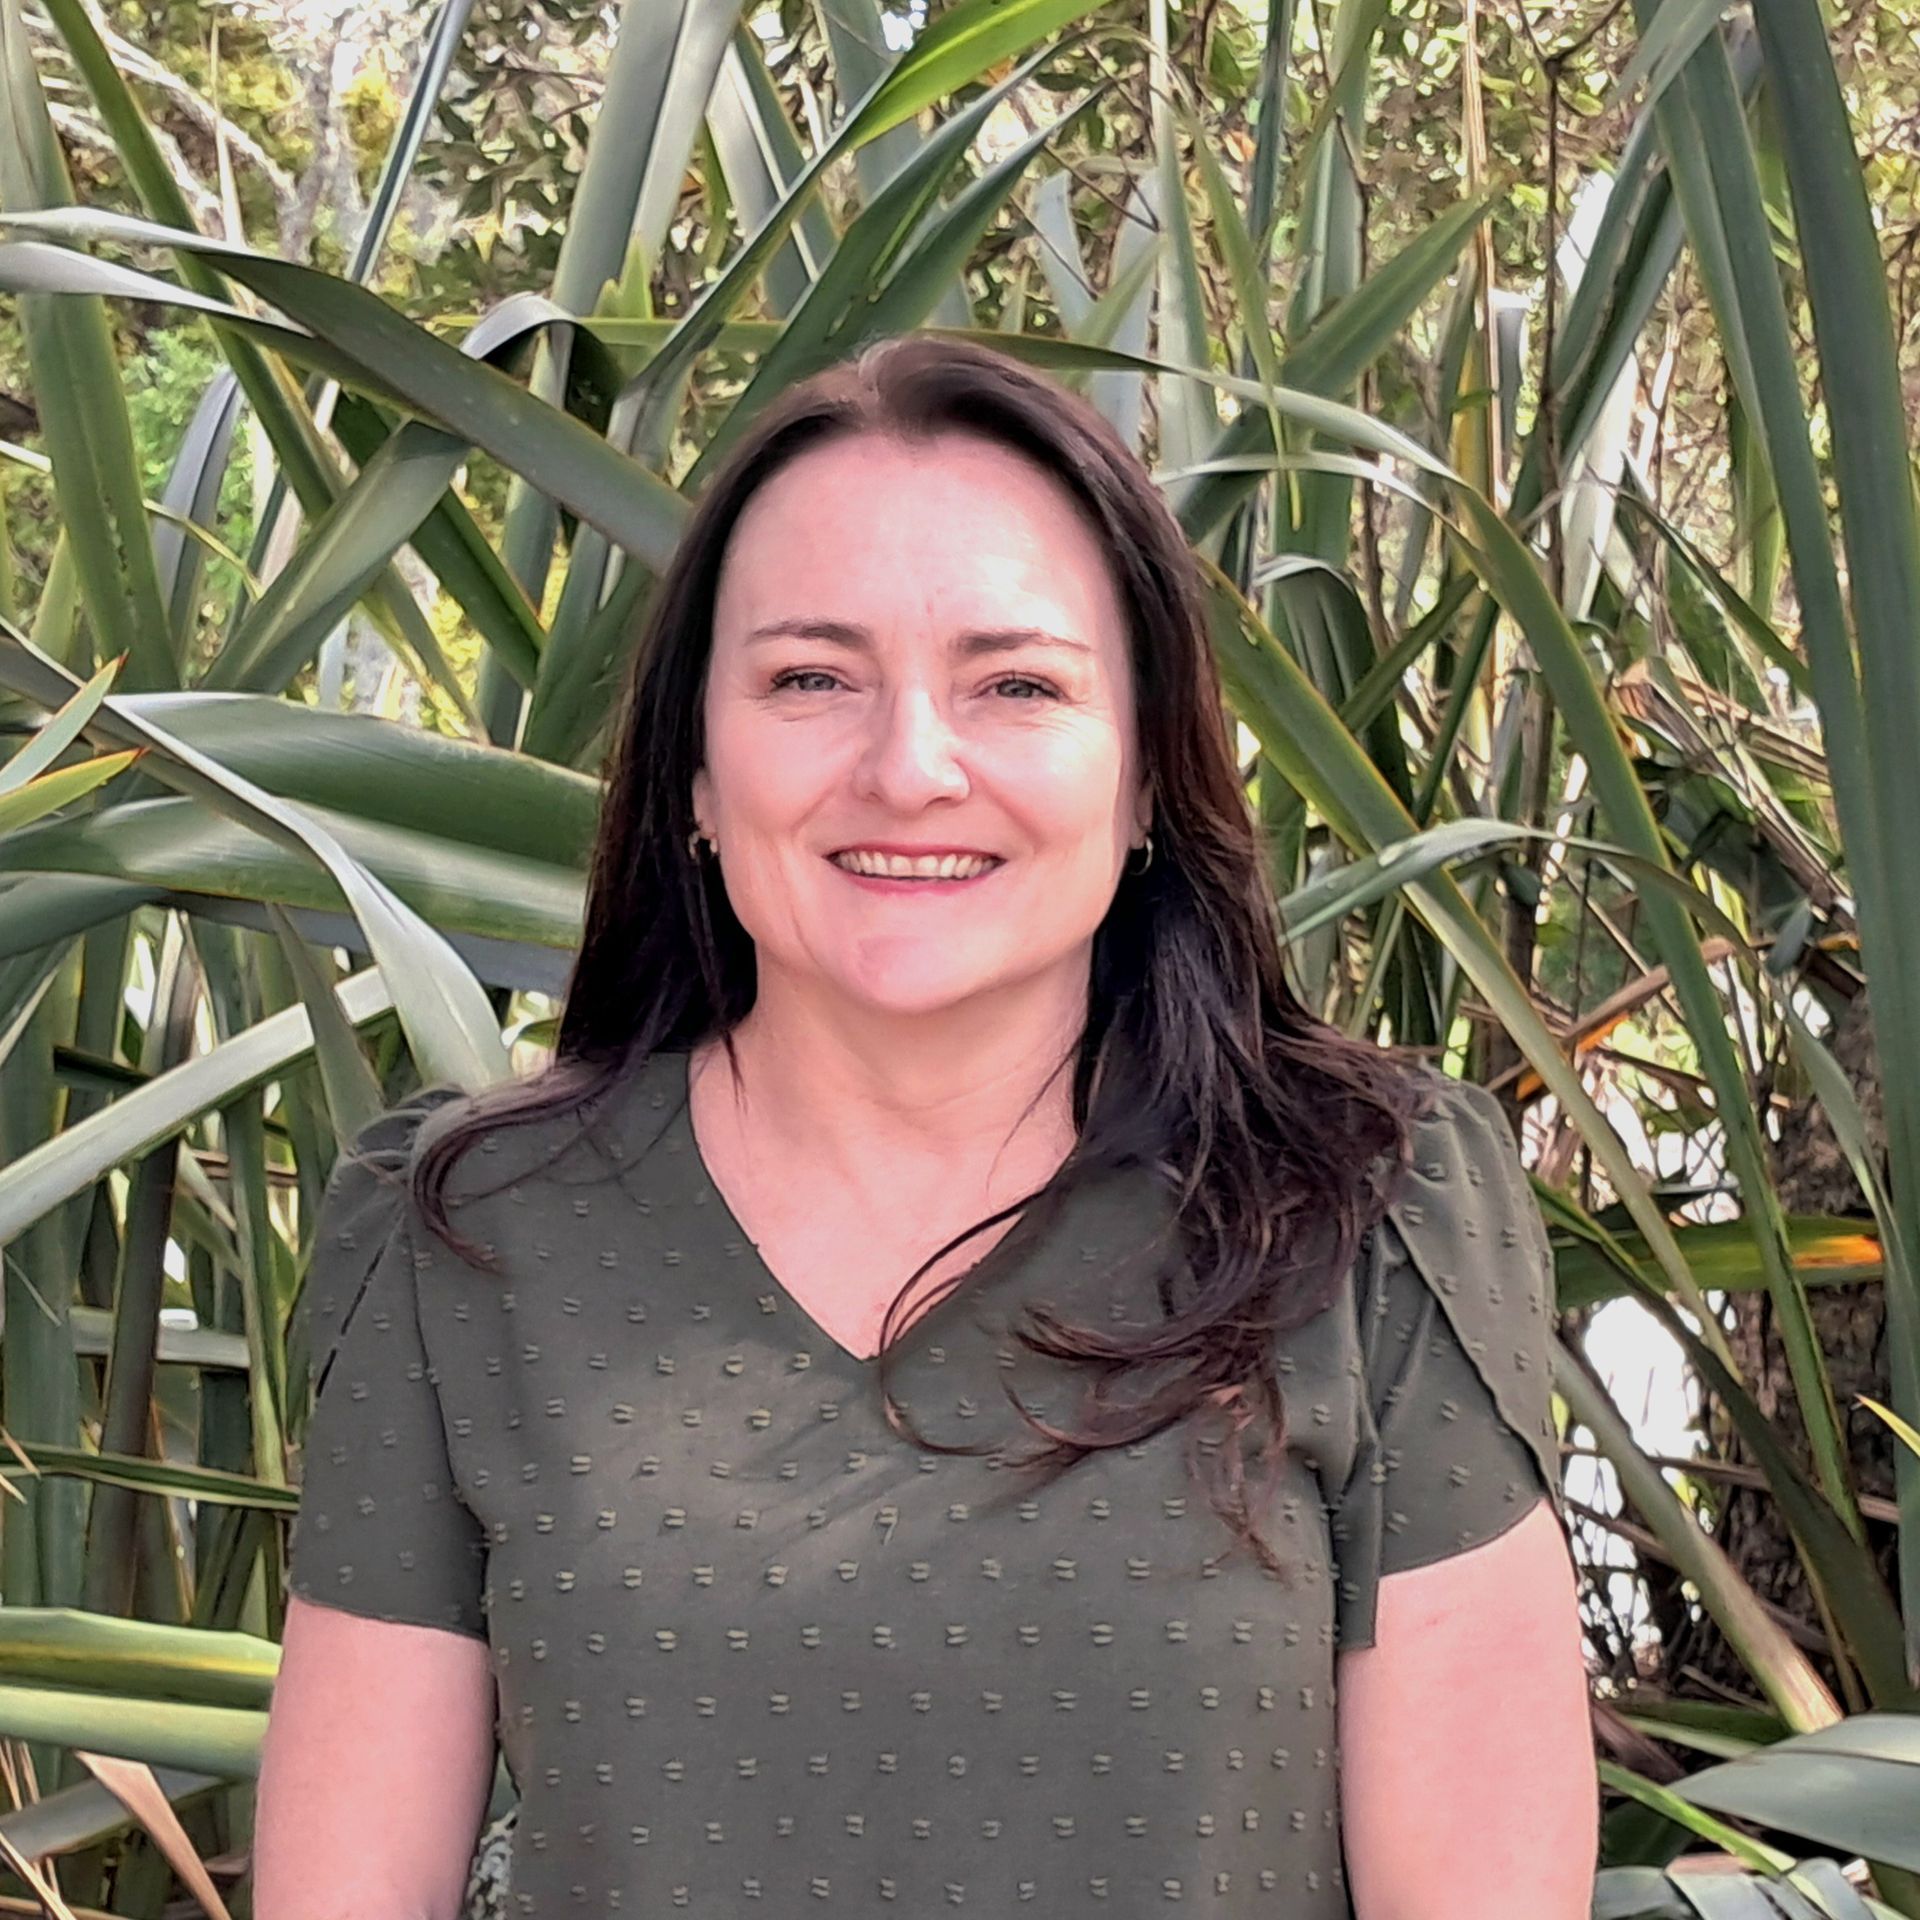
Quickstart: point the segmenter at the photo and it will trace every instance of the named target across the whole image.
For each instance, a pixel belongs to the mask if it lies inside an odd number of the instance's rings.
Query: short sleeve
[[[306,1291],[316,1398],[302,1447],[300,1501],[289,1545],[289,1587],[307,1600],[373,1618],[448,1629],[483,1638],[484,1534],[456,1490],[439,1400],[422,1336],[416,1287],[416,1226],[406,1178],[423,1119],[456,1091],[434,1087],[378,1117],[357,1135],[334,1169],[318,1210]]]
[[[1378,1581],[1471,1550],[1506,1532],[1545,1497],[1567,1530],[1550,1384],[1554,1288],[1551,1246],[1501,1108],[1485,1089],[1433,1075],[1429,1115],[1415,1123],[1413,1159],[1357,1264],[1353,1300],[1365,1390],[1361,1442],[1329,1520],[1337,1572],[1337,1635],[1341,1650],[1373,1644]]]

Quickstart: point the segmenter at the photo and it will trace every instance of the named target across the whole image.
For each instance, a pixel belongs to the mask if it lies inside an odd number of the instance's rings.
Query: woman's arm
[[[1588,1920],[1597,1858],[1598,1789],[1575,1580],[1564,1537],[1544,1499],[1508,1531],[1463,1554],[1391,1575],[1379,1584],[1376,1641],[1336,1656],[1345,1853],[1355,1920]]]
[[[294,1597],[289,1601],[282,1655],[263,1749],[254,1845],[255,1920],[454,1920],[458,1917],[494,1771],[494,1684],[487,1644],[469,1634],[367,1618]]]

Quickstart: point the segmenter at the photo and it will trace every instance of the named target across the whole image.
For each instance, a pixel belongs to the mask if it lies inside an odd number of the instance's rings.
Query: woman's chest
[[[994,1311],[943,1313],[936,1338],[910,1336],[892,1384],[928,1447],[888,1426],[876,1371],[841,1352],[777,1293],[756,1292],[743,1272],[735,1289],[690,1274],[641,1286],[511,1287],[487,1304],[429,1313],[428,1341],[459,1489],[489,1538],[486,1603],[509,1760],[565,1776],[573,1752],[604,1769],[710,1767],[716,1736],[744,1762],[787,1749],[785,1768],[888,1765],[918,1728],[960,1764],[1017,1770],[1068,1739],[1132,1777],[1181,1768],[1190,1746],[1281,1769],[1330,1745],[1334,1586],[1309,1410],[1295,1410],[1307,1445],[1288,1451],[1259,1525],[1284,1571],[1260,1568],[1210,1506],[1188,1426],[1090,1455],[1045,1485],[1004,1461],[1035,1444],[1003,1396],[1006,1381],[1046,1419],[1073,1412],[1061,1372],[1022,1367]],[[997,1453],[943,1453],[938,1447],[979,1443]]]

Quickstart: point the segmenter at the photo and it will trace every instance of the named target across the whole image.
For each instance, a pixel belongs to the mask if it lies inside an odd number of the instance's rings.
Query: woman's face
[[[925,1014],[1012,988],[1085,995],[1093,936],[1152,814],[1138,754],[1124,609],[1098,537],[1071,494],[1039,465],[982,437],[954,432],[914,446],[879,436],[846,437],[800,455],[753,495],[730,537],[718,583],[712,656],[704,697],[706,760],[694,783],[695,818],[716,841],[730,904],[755,944],[760,978],[876,1011]],[[922,874],[937,859],[939,878],[907,877],[896,870],[909,859]]]

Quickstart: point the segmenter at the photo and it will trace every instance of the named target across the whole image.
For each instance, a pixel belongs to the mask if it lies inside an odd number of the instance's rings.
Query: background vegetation
[[[243,1910],[250,1779],[271,1684],[308,1376],[300,1291],[318,1192],[354,1127],[419,1081],[486,1082],[541,1058],[579,921],[609,683],[709,462],[784,383],[880,334],[927,325],[978,332],[1085,388],[1149,461],[1193,539],[1304,993],[1351,1030],[1413,1043],[1501,1091],[1520,1127],[1560,1256],[1556,1383],[1580,1525],[1606,1843],[1596,1914],[1920,1916],[1920,881],[1920,566],[1907,416],[1915,379],[1916,109],[1911,11],[1800,0],[1571,0],[1555,5],[978,0],[896,14],[872,0],[447,1],[428,17],[383,0],[232,6],[0,0],[0,1424],[0,1851],[4,1910]],[[1690,1454],[1650,1455],[1589,1350],[1597,1317],[1624,1315],[1683,1355],[1696,1407]]]

